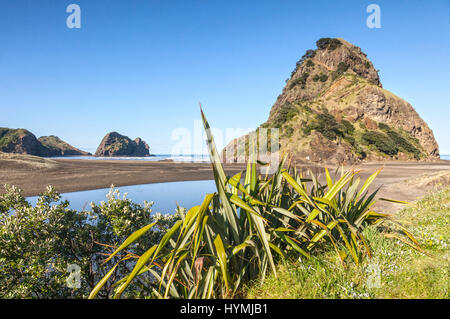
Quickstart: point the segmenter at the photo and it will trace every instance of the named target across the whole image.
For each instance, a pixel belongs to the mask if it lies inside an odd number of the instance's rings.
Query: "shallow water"
[[[142,204],[144,200],[155,202],[152,208],[153,213],[159,212],[165,214],[170,213],[174,213],[176,208],[177,203],[181,206],[189,209],[193,206],[201,204],[204,198],[205,194],[214,192],[216,190],[214,180],[207,180],[203,181],[195,181],[173,182],[149,184],[118,187],[121,197],[125,192],[128,193],[127,197],[137,203]],[[106,195],[108,194],[109,188],[101,189],[83,191],[66,193],[61,194],[63,200],[69,200],[71,209],[80,210],[85,209],[90,210],[90,202],[94,202],[98,204],[102,201],[107,201]],[[37,201],[37,196],[29,197],[27,199],[33,206]]]
[[[443,160],[450,160],[450,155],[448,154],[446,154],[442,155],[441,153],[440,158]]]

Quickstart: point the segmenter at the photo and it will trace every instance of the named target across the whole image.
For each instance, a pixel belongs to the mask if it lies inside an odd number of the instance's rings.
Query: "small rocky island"
[[[0,152],[11,153],[26,154],[44,157],[65,156],[69,156],[92,155],[89,153],[78,149],[67,143],[56,136],[43,136],[37,139],[35,135],[26,129],[22,129],[0,128]]]
[[[143,157],[150,156],[148,144],[139,137],[134,140],[132,140],[128,137],[120,134],[116,132],[110,132],[103,138],[100,144],[95,153],[95,156],[100,157],[126,156],[137,157]]]

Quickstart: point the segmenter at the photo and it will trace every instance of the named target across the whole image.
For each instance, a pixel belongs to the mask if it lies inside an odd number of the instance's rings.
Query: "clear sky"
[[[184,0],[180,1],[124,0],[0,0],[0,127],[29,128],[36,136],[55,135],[84,150],[94,151],[107,131],[117,131],[134,139],[137,135],[149,143],[152,154],[170,153],[174,143],[170,138],[174,129],[182,127],[193,130],[195,120],[200,120],[198,102],[202,102],[211,126],[221,128],[255,128],[266,120],[271,107],[280,93],[297,60],[322,37],[341,37],[362,48],[379,71],[383,87],[410,102],[432,129],[440,146],[441,154],[450,154],[450,1],[360,1],[280,1]],[[381,7],[381,29],[369,29],[366,25],[366,7],[373,2]],[[66,7],[73,2],[81,7],[81,29],[68,29]]]

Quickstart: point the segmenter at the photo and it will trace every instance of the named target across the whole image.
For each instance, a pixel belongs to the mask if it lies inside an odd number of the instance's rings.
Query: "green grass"
[[[365,234],[373,251],[373,258],[365,260],[360,266],[347,262],[345,268],[341,267],[339,260],[333,251],[323,251],[320,255],[308,260],[286,262],[278,265],[278,277],[271,276],[267,277],[262,285],[258,280],[245,288],[244,296],[248,298],[401,298],[449,298],[449,283],[448,276],[449,264],[448,249],[450,237],[449,225],[450,219],[450,187],[442,191],[434,193],[415,203],[413,207],[404,209],[397,213],[397,218],[403,222],[408,224],[408,228],[420,242],[424,250],[428,255],[423,254],[398,241],[385,237],[383,232],[373,226],[366,229]],[[372,265],[380,268],[380,287],[370,287],[369,282],[370,275],[369,270]]]

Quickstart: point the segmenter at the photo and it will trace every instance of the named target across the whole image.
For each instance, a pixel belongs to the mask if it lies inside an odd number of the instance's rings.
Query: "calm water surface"
[[[169,213],[174,213],[176,208],[177,203],[181,206],[189,209],[193,206],[201,204],[204,198],[205,194],[214,192],[216,190],[214,180],[207,180],[203,181],[195,181],[173,182],[149,184],[118,187],[121,197],[125,192],[128,193],[127,197],[137,203],[142,204],[144,200],[155,202],[152,208],[153,213],[159,212],[164,214]],[[61,194],[63,200],[69,200],[71,209],[80,210],[85,209],[90,210],[90,202],[94,202],[98,204],[102,201],[107,201],[106,195],[109,193],[109,187],[104,189],[100,189],[83,191],[66,193]],[[37,201],[37,196],[26,198],[31,204],[35,205]]]

